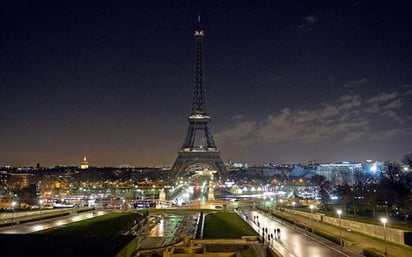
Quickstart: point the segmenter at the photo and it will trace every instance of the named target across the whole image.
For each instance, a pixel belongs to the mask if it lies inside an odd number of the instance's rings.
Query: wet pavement
[[[309,256],[316,257],[328,257],[332,256],[337,257],[347,257],[352,256],[343,252],[333,243],[327,240],[323,239],[303,230],[298,229],[292,225],[283,223],[281,220],[274,219],[263,212],[255,210],[246,210],[242,212],[243,218],[248,217],[246,220],[261,236],[264,230],[265,241],[268,246],[273,248],[285,257],[305,257]],[[278,239],[275,230],[280,229],[280,235]],[[269,240],[268,234],[271,239]],[[273,238],[270,235],[273,235]]]

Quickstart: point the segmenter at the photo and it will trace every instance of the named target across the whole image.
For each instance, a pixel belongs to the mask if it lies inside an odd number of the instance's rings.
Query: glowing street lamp
[[[314,228],[313,219],[312,215],[313,217],[313,211],[314,207],[315,206],[311,205],[309,207],[311,211],[310,219],[312,227],[312,233],[314,233]]]
[[[294,215],[296,215],[295,211],[293,211],[294,223],[295,225],[296,223],[296,216]],[[295,209],[296,202],[294,201],[292,202],[293,210]]]
[[[39,212],[40,218],[41,221],[42,217],[42,212],[43,204],[44,200],[42,199],[40,199],[39,202],[40,208],[39,206],[40,210],[40,214]]]
[[[388,221],[389,220],[385,217],[383,217],[379,220],[382,222],[384,229],[384,234],[385,246],[385,250],[384,255],[387,256],[388,256],[387,253],[387,243],[386,228],[386,224]]]
[[[342,233],[341,224],[341,220],[342,210],[340,209],[338,209],[337,212],[339,219],[339,229],[340,243],[341,247],[343,245],[342,242]]]
[[[16,204],[15,200],[14,202],[13,200],[11,203],[12,210],[12,214],[11,225],[13,225],[14,219],[14,208]]]

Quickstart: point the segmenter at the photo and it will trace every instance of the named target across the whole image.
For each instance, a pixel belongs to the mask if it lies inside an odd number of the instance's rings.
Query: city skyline
[[[172,165],[185,136],[191,105],[193,85],[194,30],[198,28],[197,15],[201,16],[201,27],[205,30],[204,59],[207,110],[212,119],[211,128],[223,159],[251,163],[303,163],[315,159],[319,162],[379,160],[400,160],[403,155],[411,152],[412,120],[412,69],[412,31],[408,28],[411,21],[407,6],[363,1],[343,3],[286,3],[235,1],[220,1],[196,4],[184,0],[180,4],[157,1],[141,4],[126,1],[120,4],[68,3],[46,3],[1,3],[2,31],[0,42],[3,51],[0,60],[0,118],[0,165],[25,166],[47,166],[63,164],[78,165],[86,154],[91,166],[113,166],[126,165],[141,166]]]

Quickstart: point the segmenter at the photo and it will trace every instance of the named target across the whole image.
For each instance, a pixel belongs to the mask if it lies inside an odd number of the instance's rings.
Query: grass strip
[[[256,236],[257,234],[251,227],[234,212],[213,212],[215,213],[210,213],[205,216],[205,222],[203,238],[208,239],[216,239],[220,238],[231,239],[239,239],[243,236]]]
[[[2,256],[14,257],[27,256],[40,256],[44,257],[49,256],[71,257],[76,256],[88,257],[97,256],[114,256],[135,237],[131,236],[121,236],[122,230],[127,229],[141,220],[143,216],[135,212],[125,212],[123,213],[113,213],[69,224],[65,226],[51,229],[30,234],[20,235],[0,235],[0,247],[2,250]]]
[[[248,247],[244,249],[243,248],[240,252],[240,255],[243,257],[259,257],[258,253],[256,251],[253,247]]]
[[[92,218],[72,223],[62,227],[58,227],[50,229],[37,232],[34,234],[53,235],[55,236],[64,235],[68,236],[73,235],[79,235],[83,237],[115,237],[119,235],[122,230],[129,225],[139,221],[143,218],[140,214],[129,212],[124,212],[120,213],[113,213]]]

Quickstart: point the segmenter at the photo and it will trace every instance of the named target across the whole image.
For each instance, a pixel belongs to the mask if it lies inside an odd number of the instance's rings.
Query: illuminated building
[[[354,176],[353,176],[355,172],[362,172],[363,168],[362,163],[341,162],[343,163],[337,163],[321,164],[317,167],[316,172],[317,176],[318,175],[324,176],[326,180],[331,181],[333,185],[344,184],[348,184],[350,185],[354,183]]]
[[[89,165],[88,167],[88,162],[86,156],[84,156],[82,163],[81,161],[80,169],[88,169]]]
[[[375,179],[379,178],[384,168],[382,163],[378,161],[367,160],[367,161],[362,163],[360,162],[352,163],[354,162],[344,162],[324,164],[320,164],[317,168],[315,174],[324,176],[327,180],[331,181],[333,185],[343,184],[347,184],[351,185],[355,182],[354,175],[359,172],[364,177]]]

